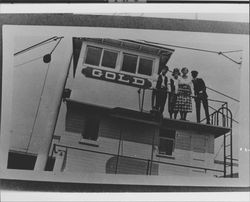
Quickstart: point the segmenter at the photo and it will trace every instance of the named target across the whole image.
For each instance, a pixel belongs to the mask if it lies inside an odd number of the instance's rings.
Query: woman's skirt
[[[173,111],[188,112],[192,112],[192,108],[191,93],[191,87],[189,85],[185,84],[180,84],[178,87],[178,93],[176,103],[174,107]]]
[[[168,110],[170,114],[173,113],[174,113],[174,109],[176,104],[177,96],[176,94],[172,93],[169,94],[168,105]]]

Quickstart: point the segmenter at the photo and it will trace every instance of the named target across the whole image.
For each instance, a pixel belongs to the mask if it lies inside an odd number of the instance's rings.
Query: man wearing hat
[[[175,107],[177,99],[178,87],[180,72],[178,68],[174,68],[172,73],[172,77],[170,79],[170,90],[168,102],[168,109],[171,120],[172,118],[173,113],[174,115],[174,119],[178,118],[177,117],[178,112],[179,111],[175,110]]]
[[[202,101],[206,117],[207,123],[208,124],[210,124],[210,120],[208,106],[208,99],[207,101],[208,96],[206,92],[206,87],[205,83],[202,78],[197,78],[198,74],[198,72],[196,71],[191,71],[191,74],[193,78],[192,83],[193,81],[194,93],[196,97],[195,99],[196,109],[197,122],[199,123],[200,121],[200,109],[201,103]]]
[[[162,114],[164,110],[165,105],[167,97],[168,83],[168,79],[166,75],[169,69],[168,66],[164,66],[161,71],[158,77],[156,84],[156,109]]]

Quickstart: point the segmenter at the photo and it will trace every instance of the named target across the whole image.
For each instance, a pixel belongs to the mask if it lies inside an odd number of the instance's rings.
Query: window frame
[[[97,49],[102,49],[101,52],[100,60],[98,64],[99,67],[102,60],[103,50],[103,48],[101,47],[91,45],[87,45],[85,51],[87,52],[85,54],[83,63],[86,65],[96,66],[95,67],[97,66],[95,65],[86,63],[87,56],[88,52],[88,47],[99,48]]]
[[[158,155],[166,156],[173,157],[173,153],[175,149],[176,141],[176,131],[174,131],[174,138],[168,137],[166,137],[160,136],[160,132],[159,135],[158,151]],[[172,152],[171,154],[161,153],[160,150],[160,143],[161,139],[166,140],[172,141],[173,143]]]
[[[123,73],[131,74],[135,75],[137,73],[138,65],[139,55],[134,54],[132,53],[122,52],[122,57],[120,69],[120,72],[125,72]],[[135,73],[133,73],[122,70],[124,59],[124,55],[130,55],[138,57],[137,58],[136,62],[136,66]]]
[[[138,72],[137,74],[146,76],[150,77],[153,76],[154,70],[154,66],[155,62],[153,58],[146,57],[142,56],[139,56],[138,65],[137,73]],[[150,75],[143,74],[139,73],[139,71],[140,59],[151,60],[152,62],[152,66]]]
[[[102,51],[101,58],[99,66],[103,68],[113,69],[111,70],[113,70],[117,68],[117,66],[119,55],[119,51],[114,50],[105,48],[103,48]],[[103,59],[104,51],[108,51],[113,53],[117,53],[116,62],[115,63],[115,67],[114,68],[110,67],[107,67],[102,65]]]
[[[100,124],[101,120],[98,118],[94,116],[93,117],[91,116],[86,116],[85,119],[85,124],[83,128],[82,129],[81,136],[83,140],[91,141],[94,142],[98,141],[99,136]],[[89,137],[92,137],[92,134],[88,134],[89,131],[86,130],[90,130],[86,127],[89,127],[88,124],[89,126],[88,122],[91,121],[92,121],[95,120],[98,126],[96,133],[96,139],[92,139]],[[91,129],[93,129],[92,127]]]
[[[93,44],[86,44],[85,50],[84,50],[85,52],[82,64],[88,66],[100,68],[106,70],[110,70],[108,71],[112,70],[113,71],[117,69],[120,55],[120,51],[116,49],[107,48],[106,46],[100,46]],[[98,66],[91,64],[86,63],[87,54],[88,52],[88,47],[98,48],[102,49],[100,59]],[[103,56],[104,54],[104,50],[115,53],[117,53],[116,64],[115,63],[115,68],[108,67],[102,66]]]
[[[122,51],[121,54],[122,56],[121,57],[120,72],[125,73],[131,75],[137,75],[141,77],[147,77],[145,78],[151,77],[153,76],[155,67],[155,62],[156,58],[151,57],[143,55],[144,54],[139,54],[132,52]],[[123,70],[122,69],[122,65],[124,60],[124,56],[125,54],[130,55],[138,56],[137,57],[136,69],[135,73],[127,72]],[[138,72],[139,68],[140,59],[142,58],[143,59],[152,60],[152,64],[151,75],[142,74]]]
[[[133,76],[137,76],[143,78],[152,78],[157,71],[158,71],[157,62],[159,62],[159,57],[152,55],[144,53],[141,53],[131,50],[120,49],[116,47],[111,47],[106,45],[102,45],[91,42],[89,42],[84,45],[83,52],[82,65],[87,66],[98,68],[104,70],[111,71],[119,73],[122,73]],[[99,63],[99,65],[97,66],[85,63],[87,55],[87,50],[88,46],[89,46],[102,49],[101,57]],[[133,55],[137,56],[137,61],[136,72],[134,73],[127,72],[122,70],[123,56],[123,54]],[[101,65],[104,52],[104,50],[105,50],[118,53],[116,63],[116,67],[114,68],[106,67]],[[138,73],[139,65],[140,58],[151,60],[152,60],[152,66],[151,75],[142,74]]]

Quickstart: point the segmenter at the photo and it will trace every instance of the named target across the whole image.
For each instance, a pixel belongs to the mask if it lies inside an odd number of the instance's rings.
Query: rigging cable
[[[197,51],[205,52],[214,53],[220,55],[221,55],[226,58],[235,63],[239,65],[241,64],[241,60],[240,62],[238,62],[234,60],[228,56],[223,53],[226,53],[227,51],[224,52],[211,50],[205,49],[196,48],[184,46],[180,46],[176,45],[168,44],[153,42],[150,42],[146,40],[140,40],[138,41],[143,41],[144,43],[155,44],[163,46],[166,46],[178,48],[187,49]],[[229,51],[232,52],[238,52],[241,50],[235,50],[233,51]]]
[[[22,50],[15,53],[14,52],[14,56],[16,56],[20,54],[24,53],[40,46],[44,45],[53,41],[55,41],[59,38],[62,38],[60,37],[55,36],[53,37],[52,37],[48,39],[38,43]]]
[[[161,45],[173,47],[186,49],[198,51],[205,52],[213,53],[224,56],[225,57],[237,64],[241,65],[241,62],[238,62],[229,57],[224,54],[224,53],[235,52],[239,52],[243,50],[234,50],[221,52],[205,49],[194,48],[192,47],[182,46],[166,44],[154,42],[150,42],[145,40],[140,40],[138,41],[143,41],[145,43]],[[233,100],[237,102],[241,102],[237,99],[220,92],[209,87],[206,87],[209,89],[217,93]]]
[[[41,91],[39,100],[37,108],[35,115],[35,116],[32,128],[29,139],[28,145],[26,149],[26,153],[27,153],[31,142],[31,138],[32,138],[36,122],[38,115],[39,110],[42,98],[42,97],[44,90],[47,78],[50,65],[50,63],[48,63],[48,64],[45,75],[44,81],[42,86],[42,90]]]
[[[232,50],[230,51],[224,51],[221,53],[229,53],[238,52],[242,52],[244,50]]]
[[[35,115],[35,116],[32,127],[30,134],[29,140],[28,143],[26,150],[26,154],[28,152],[30,145],[32,137],[34,132],[35,126],[37,119],[39,111],[39,109],[41,104],[42,96],[44,92],[45,87],[47,79],[50,66],[50,62],[49,60],[47,67],[44,80],[43,82],[42,89],[41,91],[39,100]],[[60,37],[60,39],[52,50],[49,54],[50,55],[51,55],[58,45],[63,37]]]
[[[65,37],[57,37],[56,41],[58,38],[59,40],[50,53],[50,56],[52,54],[62,39],[63,38]]]
[[[235,63],[240,65],[242,63],[240,62],[242,61],[238,62],[226,55],[222,52],[219,52],[218,54],[223,56]]]
[[[46,40],[47,42],[42,44],[40,43],[39,43],[40,45],[39,46],[47,44],[48,43],[50,43],[59,39],[59,40],[54,47],[50,53],[46,55],[50,55],[51,57],[51,55],[54,51],[60,42],[63,37],[56,37],[55,40],[51,41]],[[20,64],[14,65],[14,67],[18,67],[29,63],[35,61],[44,57],[45,56],[39,56],[41,57],[34,58],[28,61],[24,62]],[[25,49],[21,51],[18,52],[26,51],[24,52],[28,51]],[[35,46],[38,47],[38,46],[34,45],[34,46],[31,46],[33,47]],[[53,37],[49,39],[55,38]],[[29,50],[31,50],[30,48]],[[19,52],[18,54],[20,54]]]
[[[224,96],[237,102],[240,102],[238,99],[234,98],[223,93],[211,88],[207,86],[206,87],[206,88],[212,91]]]

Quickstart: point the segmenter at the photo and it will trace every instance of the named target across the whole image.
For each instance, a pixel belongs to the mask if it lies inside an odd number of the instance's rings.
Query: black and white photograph
[[[67,182],[154,185],[197,186],[240,186],[249,185],[249,132],[248,128],[249,114],[248,98],[249,82],[248,72],[249,60],[248,34],[220,33],[213,31],[199,31],[111,27],[24,25],[6,25],[2,27],[3,53],[3,79],[1,148],[3,175],[13,179],[21,173],[23,179]],[[192,26],[196,23],[206,23],[207,27],[214,26],[212,21],[200,20],[195,22],[187,20],[185,26]],[[171,19],[168,23],[177,26],[179,20]],[[147,17],[149,23],[158,18]],[[126,20],[129,16],[118,17]],[[220,22],[224,27],[227,22]]]

